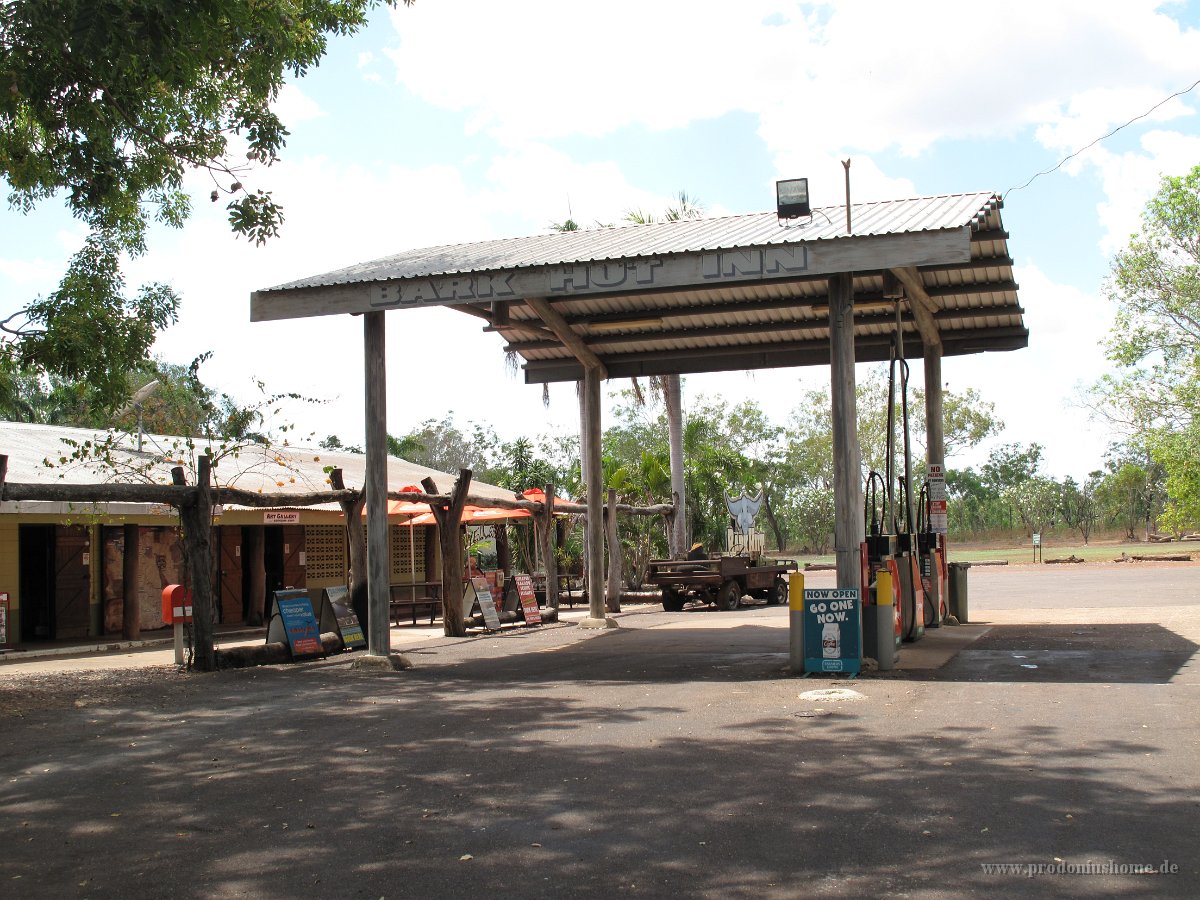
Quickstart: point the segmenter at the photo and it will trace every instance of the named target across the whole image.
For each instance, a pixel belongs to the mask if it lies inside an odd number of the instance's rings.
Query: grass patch
[[[1086,544],[1055,540],[1043,546],[1042,558],[1048,560],[1074,556],[1088,562],[1110,562],[1120,558],[1122,554],[1150,557],[1194,553],[1200,559],[1200,543],[1195,541],[1163,543],[1101,541]],[[1003,560],[1012,565],[1034,563],[1033,546],[1028,542],[1021,546],[997,546],[993,544],[986,546],[957,545],[950,540],[949,562],[974,562]],[[833,554],[820,555],[795,555],[802,571],[805,564],[834,564],[837,560]]]

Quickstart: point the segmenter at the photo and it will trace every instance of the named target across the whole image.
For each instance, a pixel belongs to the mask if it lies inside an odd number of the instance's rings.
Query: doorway
[[[55,574],[54,563],[55,525],[20,525],[18,531],[19,555],[19,583],[20,641],[25,642],[52,640],[55,633]]]
[[[277,526],[264,527],[264,560],[266,595],[266,610],[265,621],[269,622],[274,612],[274,593],[285,588],[284,561],[284,528]]]

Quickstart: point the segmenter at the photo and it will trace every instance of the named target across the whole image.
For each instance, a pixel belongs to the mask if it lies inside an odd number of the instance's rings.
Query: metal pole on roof
[[[845,172],[845,181],[846,231],[848,235],[852,234],[851,207],[850,172],[851,159],[842,160]]]

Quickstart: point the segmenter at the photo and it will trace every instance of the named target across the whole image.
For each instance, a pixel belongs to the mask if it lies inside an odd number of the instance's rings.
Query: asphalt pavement
[[[787,609],[759,607],[727,612],[630,607],[617,629],[591,632],[566,623],[453,640],[427,629],[393,628],[393,641],[415,668],[387,674],[355,670],[348,654],[325,661],[204,674],[184,673],[149,657],[163,648],[36,658],[0,665],[0,834],[0,880],[18,897],[686,897],[919,896],[1195,896],[1200,890],[1194,840],[1200,824],[1197,648],[1200,644],[1200,565],[1148,566],[1024,567],[970,572],[970,624],[937,630],[902,651],[898,670],[850,680],[789,675]],[[808,691],[854,692],[855,699],[804,698]],[[135,660],[99,668],[98,658]]]

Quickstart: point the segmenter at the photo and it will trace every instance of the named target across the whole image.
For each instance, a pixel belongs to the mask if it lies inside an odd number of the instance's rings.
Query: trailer
[[[786,603],[788,591],[787,573],[798,570],[797,561],[790,559],[751,558],[743,555],[730,555],[698,560],[651,560],[646,581],[661,588],[663,609],[667,611],[680,611],[689,600],[713,604],[722,610],[735,610],[745,594],[764,601],[770,606]]]

